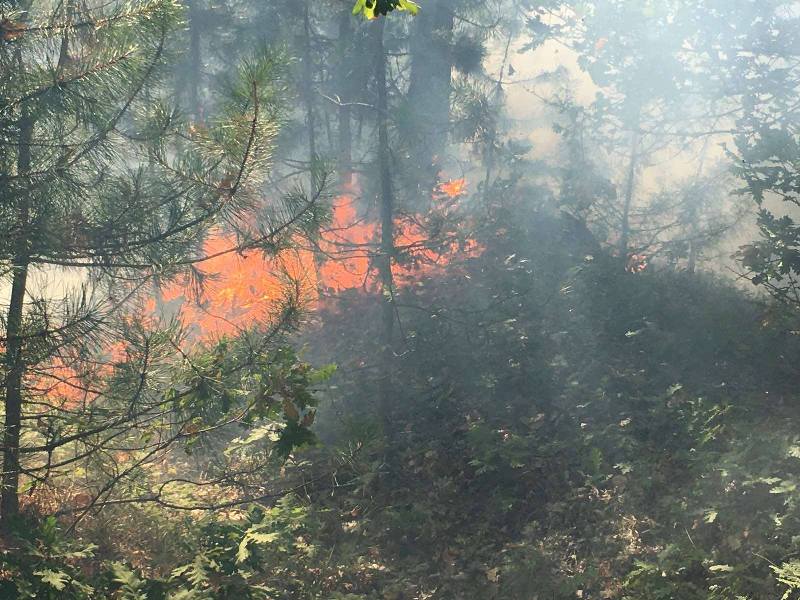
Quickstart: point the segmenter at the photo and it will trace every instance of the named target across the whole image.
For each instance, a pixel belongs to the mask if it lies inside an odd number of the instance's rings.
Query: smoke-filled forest
[[[795,600],[800,599],[800,19],[800,4],[787,0],[0,0],[0,599],[75,600]]]

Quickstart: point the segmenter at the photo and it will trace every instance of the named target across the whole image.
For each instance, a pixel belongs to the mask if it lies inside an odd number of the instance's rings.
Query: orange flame
[[[204,243],[204,254],[215,257],[203,262],[203,270],[212,275],[202,288],[201,298],[194,298],[187,285],[175,284],[161,290],[161,300],[165,305],[176,304],[183,320],[192,330],[195,338],[206,339],[235,334],[257,322],[268,321],[272,310],[280,304],[287,284],[291,280],[299,286],[301,300],[309,300],[314,293],[316,282],[313,254],[307,250],[286,250],[271,258],[265,258],[260,251],[252,250],[241,253],[229,250],[236,247],[236,241],[230,236],[217,232]],[[155,312],[157,308],[153,299],[148,307]]]
[[[357,196],[353,193],[347,193],[336,198],[333,204],[333,212],[331,226],[324,232],[320,247],[326,260],[319,266],[319,272],[321,287],[331,292],[341,292],[348,289],[369,289],[372,283],[370,279],[372,249],[376,242],[378,230],[374,224],[366,222],[365,218],[359,217],[356,206]]]
[[[299,287],[301,300],[310,306],[323,301],[323,297],[351,290],[375,291],[379,288],[374,259],[378,251],[380,227],[359,213],[357,185],[352,184],[333,202],[331,223],[314,250],[302,247],[280,252],[277,256],[268,258],[255,250],[243,254],[224,251],[235,246],[235,240],[223,234],[215,234],[204,245],[205,254],[216,257],[203,263],[204,270],[217,276],[206,285],[201,298],[192,300],[185,285],[173,285],[161,291],[164,304],[177,303],[183,320],[194,328],[199,340],[234,334],[256,322],[268,320],[271,313],[279,304],[288,280]],[[474,240],[430,243],[423,221],[417,215],[397,216],[394,224],[395,246],[406,259],[403,264],[393,263],[392,269],[395,280],[399,286],[411,285],[422,275],[431,275],[451,263],[457,257],[470,257],[482,251]],[[443,182],[433,192],[434,199],[443,201],[433,208],[446,216],[452,208],[456,199],[466,193],[466,181],[462,178]],[[156,310],[155,302],[151,301],[149,310]]]
[[[378,225],[358,216],[356,191],[352,189],[334,201],[332,225],[323,237],[321,245],[324,254],[330,259],[318,268],[318,278],[322,288],[336,293],[349,289],[362,289],[375,292],[379,287],[376,267],[373,262],[379,244],[380,230]],[[416,215],[398,215],[394,221],[394,246],[405,259],[401,263],[393,262],[392,271],[395,282],[401,286],[412,285],[422,275],[432,275],[436,270],[452,263],[455,258],[472,256],[479,252],[478,244],[471,239],[461,243],[455,240],[436,241],[430,240],[423,219]],[[433,199],[443,201],[434,205],[434,211],[445,217],[452,211],[455,200],[466,192],[466,183],[463,178],[440,183],[433,193]]]
[[[159,289],[159,299],[152,298],[144,304],[142,315],[179,313],[193,340],[206,341],[237,333],[259,322],[267,322],[275,309],[280,306],[287,284],[291,284],[306,305],[315,306],[347,290],[377,291],[380,287],[375,260],[379,248],[380,227],[360,213],[358,191],[352,186],[333,201],[331,225],[323,232],[316,249],[301,246],[279,252],[277,256],[267,257],[257,249],[237,253],[235,237],[216,231],[204,244],[205,255],[214,257],[202,263],[203,271],[210,275],[198,298],[191,292],[188,282],[177,282]],[[446,239],[433,242],[429,237],[424,219],[418,215],[399,215],[394,222],[394,242],[402,261],[393,263],[392,270],[396,285],[400,287],[414,285],[421,277],[441,274],[454,260],[478,256],[483,250],[475,240]],[[46,370],[42,370],[32,384],[44,395],[57,398],[69,405],[91,402],[97,394],[84,388],[85,377],[66,361],[56,361]],[[458,198],[467,192],[464,178],[442,182],[433,192],[434,211],[444,218],[451,213]],[[124,361],[125,345],[119,342],[107,351],[107,363],[93,375],[110,374],[114,363]]]
[[[450,198],[455,198],[463,195],[466,191],[466,182],[464,178],[452,180],[438,184],[437,190],[441,193]]]

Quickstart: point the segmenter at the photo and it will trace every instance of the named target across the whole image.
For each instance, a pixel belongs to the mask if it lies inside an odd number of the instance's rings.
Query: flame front
[[[236,334],[259,323],[266,323],[283,301],[288,287],[293,290],[301,304],[313,308],[351,289],[375,294],[380,288],[375,259],[379,247],[380,227],[359,212],[359,194],[355,186],[351,187],[333,201],[331,222],[313,248],[300,239],[293,249],[280,251],[276,256],[265,256],[260,250],[236,251],[236,238],[216,230],[204,244],[204,255],[213,257],[203,262],[203,271],[210,276],[197,294],[186,282],[177,282],[157,290],[157,296],[146,301],[141,311],[144,316],[178,315],[187,328],[190,340],[208,341]],[[392,271],[396,286],[401,287],[413,285],[422,277],[438,275],[455,260],[479,255],[483,249],[473,240],[448,238],[431,240],[422,215],[397,215],[394,224],[394,239],[400,261],[393,262]],[[60,360],[36,374],[33,384],[44,395],[62,398],[67,404],[90,401],[96,395],[84,386],[88,377],[70,366],[67,361]],[[442,218],[448,218],[466,189],[464,178],[441,183],[434,191],[432,212]],[[107,353],[107,371],[115,362],[124,361],[125,346],[118,344]],[[102,373],[94,372],[91,379]]]
[[[270,258],[255,250],[244,254],[224,251],[236,246],[231,236],[215,234],[205,243],[206,255],[217,257],[204,262],[204,271],[216,275],[205,287],[200,298],[190,299],[186,286],[174,285],[161,291],[164,305],[178,306],[183,321],[191,325],[200,339],[210,339],[225,335],[231,335],[256,323],[266,321],[281,301],[288,283],[298,290],[301,303],[312,307],[347,290],[377,291],[379,285],[374,260],[379,247],[380,227],[359,212],[359,193],[356,185],[352,184],[333,201],[331,222],[312,249],[298,240],[297,247]],[[393,275],[398,286],[411,285],[423,275],[433,275],[458,257],[477,255],[481,250],[474,241],[439,240],[432,243],[420,215],[397,215],[394,226],[395,245],[403,261],[393,263]],[[440,183],[432,194],[434,202],[433,211],[445,219],[466,190],[465,179],[456,179]],[[154,300],[149,308],[156,311]]]

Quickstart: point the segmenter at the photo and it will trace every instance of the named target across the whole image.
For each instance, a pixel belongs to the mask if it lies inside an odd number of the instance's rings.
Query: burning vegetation
[[[335,197],[332,202],[330,222],[312,244],[298,239],[296,246],[268,257],[260,250],[231,251],[237,248],[236,237],[214,231],[203,246],[204,256],[211,257],[201,263],[207,278],[199,289],[180,282],[158,288],[158,297],[147,301],[143,310],[151,315],[175,315],[188,326],[190,334],[198,340],[209,340],[237,334],[257,323],[267,323],[284,301],[287,287],[291,288],[299,303],[310,309],[350,289],[373,294],[380,288],[376,260],[379,250],[380,226],[368,218],[356,185],[351,185],[349,192]],[[430,215],[409,214],[397,216],[394,221],[395,248],[402,261],[392,262],[392,273],[399,287],[412,285],[422,277],[442,273],[451,262],[480,255],[480,246],[472,239],[459,240],[432,236],[423,221],[430,218],[447,219],[458,212],[458,200],[467,193],[465,179],[457,179],[439,183],[432,195],[434,205]]]
[[[267,599],[402,600],[582,598],[586,600],[790,600],[800,595],[800,439],[797,434],[800,280],[798,149],[800,145],[800,12],[783,0],[713,2],[366,0],[350,3],[182,0],[7,2],[0,1],[0,454],[0,598],[158,600]]]

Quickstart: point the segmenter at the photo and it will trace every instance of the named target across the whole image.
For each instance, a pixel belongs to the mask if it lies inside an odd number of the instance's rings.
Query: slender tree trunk
[[[189,81],[188,92],[189,110],[195,120],[199,120],[202,114],[202,109],[200,101],[201,72],[202,68],[201,45],[201,11],[198,5],[199,0],[191,0],[189,4],[189,19],[190,37],[189,60]]]
[[[311,39],[312,33],[310,19],[310,6],[311,0],[306,0],[304,4],[303,20],[304,36],[303,67],[303,95],[305,104],[306,116],[306,124],[308,136],[309,168],[311,168],[316,160],[317,153],[316,149],[315,120],[313,97],[313,66],[312,62],[313,56],[311,48]]]
[[[622,216],[621,231],[619,243],[619,253],[622,264],[627,266],[630,232],[630,214],[635,188],[636,172],[638,160],[638,154],[639,136],[638,132],[634,132],[632,142],[624,198]]]
[[[339,93],[338,122],[338,168],[340,181],[344,185],[350,184],[352,180],[352,147],[351,114],[348,74],[350,70],[348,64],[347,50],[351,43],[353,35],[352,24],[352,15],[350,9],[346,8],[340,15],[339,26],[339,51],[338,86]]]
[[[485,171],[483,185],[483,192],[484,202],[488,204],[489,198],[489,193],[491,182],[492,172],[494,163],[493,148],[489,147],[486,151],[484,158],[485,167]]]
[[[497,136],[496,128],[493,124],[491,129],[485,137],[486,141],[486,147],[484,148],[483,159],[485,170],[483,186],[483,193],[484,201],[488,206],[491,180],[493,173],[495,158],[494,153]],[[493,93],[490,97],[497,105],[502,106],[504,77],[508,63],[508,57],[511,44],[513,40],[513,36],[509,35],[505,48],[502,65],[500,71],[498,81]]]
[[[696,234],[696,226],[691,226],[692,232],[692,238],[689,243],[689,251],[688,256],[687,271],[690,273],[694,273],[696,269],[696,265],[698,256],[698,246],[694,237]]]
[[[420,185],[424,188],[430,188],[441,168],[441,159],[447,146],[450,116],[450,100],[452,88],[452,60],[450,46],[454,24],[454,17],[450,0],[436,0],[427,3],[412,23],[411,48],[411,69],[408,95],[409,103],[414,108],[415,124],[414,159],[421,175]],[[422,189],[426,197],[429,189]]]
[[[27,198],[23,195],[18,211],[11,295],[6,320],[6,336],[5,375],[3,383],[5,417],[4,421],[2,489],[0,493],[0,527],[7,529],[11,521],[19,512],[20,441],[22,406],[22,384],[25,367],[22,338],[24,306],[30,257],[28,244],[29,230],[29,208]],[[17,163],[18,174],[23,175],[31,170],[31,145],[33,130],[33,121],[24,106],[20,122],[20,133]]]
[[[375,52],[376,72],[378,135],[378,156],[380,183],[380,208],[381,230],[380,251],[378,264],[381,284],[382,324],[382,361],[380,391],[380,408],[387,435],[391,441],[391,421],[393,386],[392,381],[393,351],[394,307],[393,297],[394,289],[391,267],[394,254],[394,206],[388,132],[388,108],[386,74],[387,64],[383,38],[385,19],[379,19],[376,25],[376,47]]]
[[[689,247],[687,271],[693,274],[696,269],[696,265],[700,249],[700,245],[697,238],[698,234],[697,215],[697,200],[694,200],[689,214],[691,235],[689,242]],[[706,137],[701,150],[700,157],[695,175],[695,182],[697,183],[702,175],[707,152],[708,145],[710,137]]]

